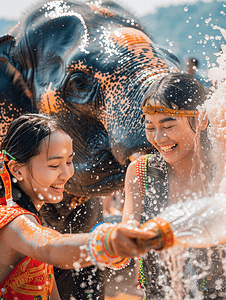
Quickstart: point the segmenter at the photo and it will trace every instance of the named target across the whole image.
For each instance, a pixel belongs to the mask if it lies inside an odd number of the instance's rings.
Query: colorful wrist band
[[[169,222],[165,221],[164,219],[160,217],[157,217],[152,220],[152,221],[156,223],[161,231],[163,232],[163,248],[160,250],[159,251],[165,250],[173,246],[176,242],[173,231],[172,230]]]
[[[110,253],[109,244],[109,240],[112,230],[112,228],[109,228],[105,233],[103,236],[102,241],[103,250],[104,250],[106,254],[109,258],[114,259],[118,257],[116,256],[115,255]]]
[[[91,236],[88,241],[88,247],[93,263],[93,264],[98,265],[99,268],[107,267],[118,270],[123,268],[128,265],[130,261],[128,258],[124,258],[110,254],[109,249],[109,237],[114,225],[110,223],[101,223],[103,224],[98,224],[95,228],[91,233]]]

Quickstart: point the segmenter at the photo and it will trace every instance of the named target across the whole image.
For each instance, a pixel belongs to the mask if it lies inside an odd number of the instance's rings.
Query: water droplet
[[[45,199],[44,198],[41,194],[38,194],[38,198],[41,200]]]

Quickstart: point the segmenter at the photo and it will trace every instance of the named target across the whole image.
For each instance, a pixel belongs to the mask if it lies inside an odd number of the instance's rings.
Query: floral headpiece
[[[143,108],[143,116],[147,114],[151,115],[160,113],[161,114],[171,115],[178,116],[194,117],[199,115],[199,111],[189,110],[179,110],[173,109],[163,106],[153,106],[148,100],[147,103]]]
[[[12,204],[13,199],[12,196],[12,192],[11,179],[8,171],[6,167],[5,162],[12,160],[15,160],[15,158],[13,157],[4,150],[0,153],[0,176],[3,182],[5,190],[5,197],[0,199],[2,204],[4,203],[8,205],[6,206],[11,206]]]

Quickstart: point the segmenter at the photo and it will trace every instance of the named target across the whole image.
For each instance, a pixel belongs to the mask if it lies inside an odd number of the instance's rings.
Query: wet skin
[[[145,130],[148,141],[160,152],[167,163],[169,180],[169,203],[171,204],[183,199],[184,196],[191,197],[193,193],[198,193],[203,186],[203,182],[201,182],[199,174],[200,158],[204,159],[200,150],[200,135],[198,134],[196,140],[196,133],[192,130],[187,117],[181,117],[171,116],[164,114],[155,114],[153,115],[145,115]],[[142,205],[140,205],[143,200],[141,195],[136,173],[136,161],[130,164],[126,173],[125,186],[125,203],[123,217],[123,222],[125,223],[130,219],[134,219],[139,222],[142,214]],[[206,121],[202,121],[206,124],[200,126],[201,130],[206,128],[207,124]],[[196,155],[196,151],[200,151],[198,155]],[[196,178],[195,182],[190,178]],[[193,176],[191,176],[191,171],[193,170]],[[192,168],[193,166],[198,166],[193,169]],[[179,199],[178,194],[181,198]]]
[[[195,132],[192,130],[187,118],[188,117],[182,117],[170,116],[162,114],[157,114],[153,115],[145,115],[145,125],[146,135],[148,140],[162,155],[165,161],[173,167],[180,163],[190,163],[193,156],[194,156],[195,138]]]
[[[39,211],[44,202],[49,203],[58,203],[63,199],[63,195],[65,184],[74,174],[74,168],[72,160],[73,158],[73,152],[72,139],[67,134],[62,131],[54,131],[50,136],[45,138],[41,145],[41,149],[40,153],[32,158],[27,165],[19,165],[15,162],[11,162],[10,168],[18,168],[16,174],[19,186],[21,187],[32,200]]]
[[[207,188],[207,181],[200,178],[201,171],[203,175],[208,171],[208,167],[201,170],[201,164],[204,165],[205,159],[200,144],[200,135],[198,127],[199,122],[197,116],[195,121],[197,133],[192,130],[187,117],[182,117],[170,116],[162,114],[158,114],[154,115],[145,115],[145,124],[147,139],[162,155],[164,159],[167,163],[169,180],[169,203],[172,204],[185,199],[191,197],[197,193],[204,193]],[[207,125],[203,125],[207,121],[203,121],[203,123],[200,127],[205,129]],[[207,178],[205,174],[204,178]]]

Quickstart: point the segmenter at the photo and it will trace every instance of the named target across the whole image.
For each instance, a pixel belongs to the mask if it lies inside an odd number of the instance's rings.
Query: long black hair
[[[55,116],[51,116],[46,114],[41,113],[39,114],[25,114],[12,121],[4,138],[0,148],[2,152],[4,150],[8,153],[15,158],[18,163],[22,165],[26,165],[30,160],[33,157],[39,154],[41,150],[41,143],[46,137],[50,137],[51,133],[57,130],[65,131],[64,124],[62,120]],[[12,176],[9,171],[11,177],[13,194],[13,200],[18,203],[21,207],[30,211],[33,213],[37,214],[37,211],[32,202],[26,194],[22,191],[17,183],[13,180]],[[1,189],[0,195],[3,196],[4,190],[5,189]],[[2,185],[3,188],[3,182]]]

